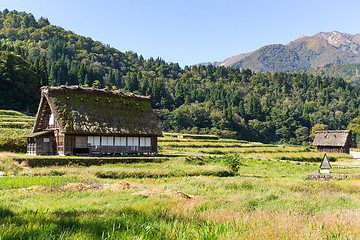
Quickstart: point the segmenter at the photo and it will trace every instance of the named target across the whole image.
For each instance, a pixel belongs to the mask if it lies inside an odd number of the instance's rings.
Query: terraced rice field
[[[11,137],[22,136],[27,134],[31,132],[35,118],[34,117],[28,116],[19,112],[8,110],[0,110],[0,137]]]

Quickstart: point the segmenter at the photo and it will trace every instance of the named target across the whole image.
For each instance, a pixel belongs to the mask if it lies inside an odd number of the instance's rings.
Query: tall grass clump
[[[228,166],[231,172],[235,174],[238,173],[239,169],[240,166],[242,165],[240,160],[241,158],[240,156],[236,155],[231,155],[233,156],[228,156],[224,157],[224,161],[227,166]]]

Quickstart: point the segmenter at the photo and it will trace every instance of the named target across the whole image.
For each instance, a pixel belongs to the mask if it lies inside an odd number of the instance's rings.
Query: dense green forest
[[[224,137],[233,137],[264,142],[287,142],[298,144],[309,142],[311,129],[345,129],[350,122],[358,113],[360,88],[352,85],[339,78],[321,77],[299,73],[255,73],[250,70],[241,70],[228,67],[201,66],[180,68],[177,63],[167,63],[161,59],[146,59],[133,52],[122,52],[86,37],[80,36],[53,25],[45,18],[35,19],[32,14],[5,10],[0,13],[0,46],[2,51],[0,57],[0,79],[2,88],[0,99],[0,108],[34,112],[37,106],[39,97],[39,87],[45,85],[79,85],[119,89],[145,95],[151,95],[153,106],[161,121],[163,130],[168,131],[217,134]],[[32,92],[32,97],[19,94],[22,90]],[[22,69],[21,75],[18,69]]]
[[[30,68],[30,64],[20,56],[14,54],[9,52],[0,51],[0,109],[12,109],[21,110],[27,112],[35,112],[37,108],[35,103],[39,101],[40,98],[39,79],[36,73]]]

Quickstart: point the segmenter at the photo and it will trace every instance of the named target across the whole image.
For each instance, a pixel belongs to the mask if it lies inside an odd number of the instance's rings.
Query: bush
[[[224,158],[225,163],[233,173],[237,173],[239,171],[239,167],[242,165],[240,161],[241,157],[237,155],[233,155],[235,156],[228,156]]]

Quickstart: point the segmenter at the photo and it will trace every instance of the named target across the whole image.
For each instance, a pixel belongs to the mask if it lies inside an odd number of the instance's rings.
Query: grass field
[[[350,179],[339,181],[314,181],[306,180],[306,175],[318,169],[322,155],[315,152],[315,149],[302,146],[286,146],[268,145],[243,141],[206,139],[203,135],[200,139],[184,138],[180,139],[173,135],[167,135],[159,140],[160,153],[165,156],[167,160],[130,163],[109,164],[85,167],[78,164],[32,168],[15,163],[12,159],[24,157],[23,154],[0,152],[0,171],[4,171],[7,176],[0,177],[0,239],[359,239],[360,209],[360,180]],[[345,154],[329,154],[333,166],[360,165],[358,161]],[[360,173],[360,169],[333,169],[334,173],[345,174],[353,174]]]

